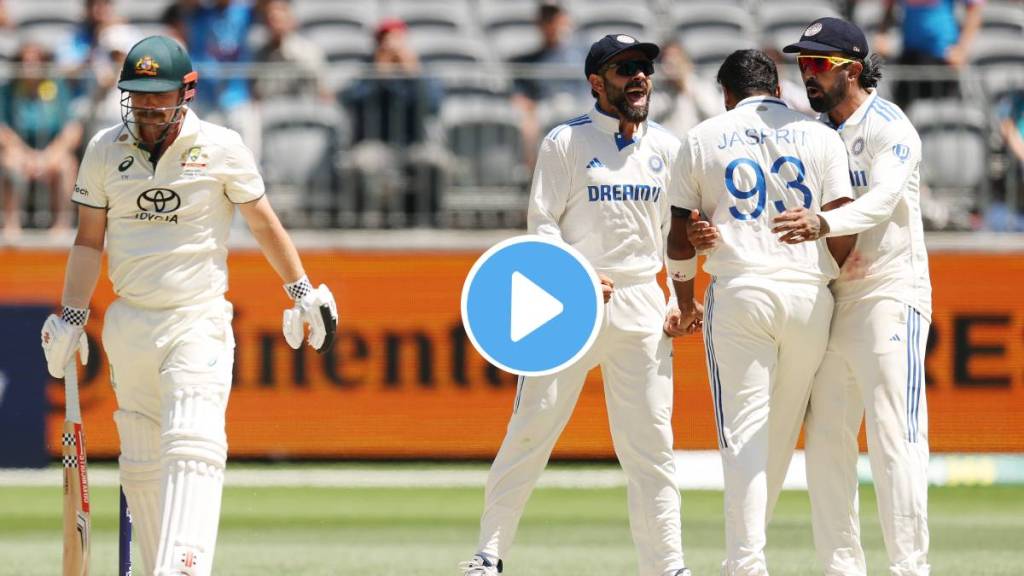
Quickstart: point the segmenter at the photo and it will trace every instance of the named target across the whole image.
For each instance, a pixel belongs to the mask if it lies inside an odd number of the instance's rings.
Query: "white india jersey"
[[[794,245],[782,243],[772,231],[774,218],[786,210],[802,206],[818,213],[823,205],[843,197],[852,197],[845,148],[834,132],[813,119],[788,108],[783,101],[772,97],[759,96],[744,99],[732,110],[707,120],[693,129],[682,144],[671,197],[672,205],[691,210],[699,209],[704,217],[708,216],[721,235],[719,245],[708,253],[703,269],[710,275],[724,278],[753,277],[787,281],[825,283],[838,275],[839,270],[823,239]]]
[[[665,237],[670,223],[667,190],[669,186],[670,170],[679,146],[678,138],[653,122],[641,122],[631,141],[626,141],[619,132],[619,120],[594,108],[590,113],[580,116],[554,128],[542,141],[534,176],[528,211],[528,228],[531,233],[556,236],[580,251],[599,273],[624,282],[653,280],[664,264]]]
[[[881,223],[858,234],[856,245],[841,274],[832,287],[837,302],[883,297],[893,298],[914,308],[930,321],[931,317],[931,287],[920,205],[920,180],[921,142],[915,128],[896,105],[879,97],[873,91],[864,103],[837,129],[848,150],[851,180],[856,201],[850,208],[870,199],[873,204],[888,204],[892,216]]]
[[[227,291],[227,241],[236,204],[253,201],[264,195],[264,186],[253,157],[236,132],[202,121],[189,110],[178,136],[154,167],[150,162],[148,153],[136,146],[135,140],[122,125],[101,131],[90,141],[82,161],[72,199],[75,203],[107,210],[106,248],[110,277],[116,294],[136,306],[147,308],[170,308],[200,303],[222,295]]]

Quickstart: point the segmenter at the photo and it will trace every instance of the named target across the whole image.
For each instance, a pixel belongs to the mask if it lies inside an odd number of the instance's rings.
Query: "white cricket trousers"
[[[765,552],[766,526],[781,489],[804,417],[813,378],[825,350],[834,298],[825,285],[742,277],[714,279],[706,292],[704,333],[707,361],[718,433],[718,442],[723,464],[726,543],[726,558],[721,568],[724,576],[760,576],[768,574]]]
[[[147,576],[181,575],[208,576],[211,571],[217,534],[226,454],[225,413],[232,377],[234,342],[231,327],[232,307],[221,297],[203,303],[171,309],[146,309],[118,298],[105,313],[103,344],[110,362],[111,378],[119,405],[114,417],[118,428],[121,452],[119,459],[120,478],[133,518],[133,540],[140,550],[141,564],[135,572]]]
[[[667,306],[662,290],[654,280],[632,285],[617,282],[610,302],[605,305],[604,323],[593,347],[580,360],[559,373],[541,377],[520,377],[514,407],[505,438],[488,474],[478,550],[494,558],[504,558],[512,543],[524,508],[560,434],[570,418],[588,372],[600,364],[614,448],[626,476],[630,527],[638,555],[639,576],[666,576],[684,567],[681,539],[680,498],[676,483],[671,422],[673,395],[671,356],[672,341],[662,331]]]
[[[817,555],[827,576],[864,576],[867,570],[859,536],[857,457],[858,451],[857,435],[864,415],[869,455],[883,537],[889,557],[889,572],[895,576],[921,576],[929,574],[927,508],[928,470],[927,409],[923,366],[930,323],[915,309],[891,298],[837,303],[827,352],[815,379],[806,424],[806,458],[808,486],[812,508],[813,531]]]

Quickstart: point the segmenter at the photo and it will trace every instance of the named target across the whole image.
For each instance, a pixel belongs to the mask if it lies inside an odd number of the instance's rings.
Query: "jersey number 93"
[[[739,200],[746,200],[756,196],[756,205],[750,213],[742,212],[735,206],[730,207],[730,215],[739,220],[752,220],[757,218],[763,213],[767,200],[767,188],[765,172],[761,165],[749,158],[736,158],[726,166],[724,179],[727,190],[735,198]],[[804,183],[805,170],[802,161],[798,158],[791,156],[782,156],[775,160],[771,167],[771,174],[778,174],[786,164],[790,164],[795,168],[796,178],[786,182],[786,187],[801,192],[803,196],[803,208],[810,208],[812,200],[812,193]],[[738,189],[735,181],[736,171],[739,167],[746,165],[753,171],[756,181],[752,188],[745,190]],[[773,204],[778,212],[785,212],[786,208],[785,203],[781,200],[775,200]]]

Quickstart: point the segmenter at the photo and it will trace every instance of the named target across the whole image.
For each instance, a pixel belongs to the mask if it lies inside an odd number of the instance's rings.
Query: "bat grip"
[[[132,576],[131,548],[132,526],[132,522],[123,488],[120,492],[119,542],[118,553],[118,569],[117,576]]]
[[[74,355],[65,368],[65,376],[64,380],[65,390],[65,420],[73,422],[81,423],[81,418],[78,388],[77,365],[75,356]]]

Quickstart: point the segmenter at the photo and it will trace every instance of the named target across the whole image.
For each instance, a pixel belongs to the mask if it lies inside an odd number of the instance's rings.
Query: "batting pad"
[[[161,526],[156,575],[208,576],[211,571],[218,526],[227,448],[225,430],[225,411],[229,387],[226,382],[219,382],[215,375],[189,372],[166,372],[161,375],[165,393],[163,406],[170,408],[165,415],[161,464],[164,475]]]
[[[120,480],[132,515],[133,525],[133,539],[141,551],[142,567],[137,573],[152,574],[155,563],[160,525],[160,497],[161,479],[160,456],[160,427],[154,420],[135,412],[119,410],[113,414],[120,435],[121,453],[119,460]]]

